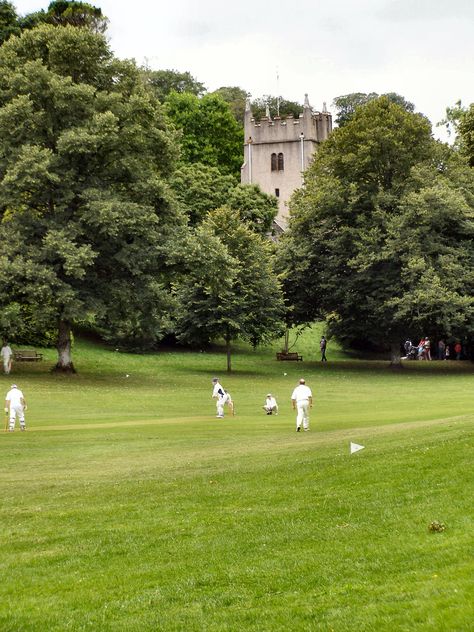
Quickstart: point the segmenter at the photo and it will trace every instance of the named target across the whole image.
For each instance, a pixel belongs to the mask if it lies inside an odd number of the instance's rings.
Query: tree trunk
[[[397,342],[391,342],[391,360],[390,367],[393,369],[402,369],[403,367],[401,361],[400,344],[397,340]]]
[[[289,349],[289,339],[290,331],[288,327],[285,329],[284,340],[284,347],[283,352],[287,354]]]
[[[231,373],[231,341],[229,333],[225,338],[226,342],[226,346],[227,364],[227,372]]]
[[[57,343],[58,361],[53,370],[53,371],[65,373],[77,373],[72,362],[71,353],[71,322],[60,318],[58,326],[58,338]]]

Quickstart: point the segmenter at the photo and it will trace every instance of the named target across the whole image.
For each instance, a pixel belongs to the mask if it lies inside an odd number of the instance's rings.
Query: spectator
[[[327,341],[324,335],[323,335],[320,341],[321,361],[327,361],[326,355]]]
[[[445,340],[440,339],[438,343],[438,360],[445,360],[445,355],[446,345],[444,341]]]
[[[430,340],[428,337],[426,337],[424,343],[424,355],[426,360],[430,360],[431,362],[431,354],[430,349],[431,345]]]
[[[456,360],[461,360],[462,346],[460,342],[458,340],[455,344],[454,349],[454,351],[456,355]]]

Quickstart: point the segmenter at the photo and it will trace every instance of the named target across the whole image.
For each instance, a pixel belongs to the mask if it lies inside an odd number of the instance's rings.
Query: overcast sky
[[[335,97],[352,92],[397,92],[410,101],[435,124],[444,116],[446,107],[461,99],[464,104],[474,103],[474,0],[272,0],[242,0],[235,2],[220,0],[91,0],[110,20],[108,34],[113,51],[120,58],[133,58],[140,64],[146,63],[153,69],[172,69],[188,71],[211,91],[222,86],[239,86],[257,97],[278,92],[287,99],[302,102],[306,92],[314,109],[321,109],[324,101],[329,107]],[[49,0],[13,0],[20,15],[48,6]],[[434,127],[435,136],[442,133]]]

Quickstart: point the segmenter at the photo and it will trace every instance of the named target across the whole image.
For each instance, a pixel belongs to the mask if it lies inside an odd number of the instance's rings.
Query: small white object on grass
[[[125,377],[128,378],[129,376],[129,374],[126,374]]]
[[[287,376],[287,373],[285,371],[284,376]]]
[[[352,442],[350,444],[350,453],[351,455],[365,448],[366,447]]]

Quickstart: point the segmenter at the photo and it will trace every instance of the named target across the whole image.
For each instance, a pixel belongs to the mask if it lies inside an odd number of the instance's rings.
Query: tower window
[[[284,157],[283,153],[275,154],[277,153],[272,153],[271,156],[271,171],[283,171],[284,169]]]
[[[280,195],[280,190],[281,189],[277,188],[275,190],[275,195],[278,199]]]

